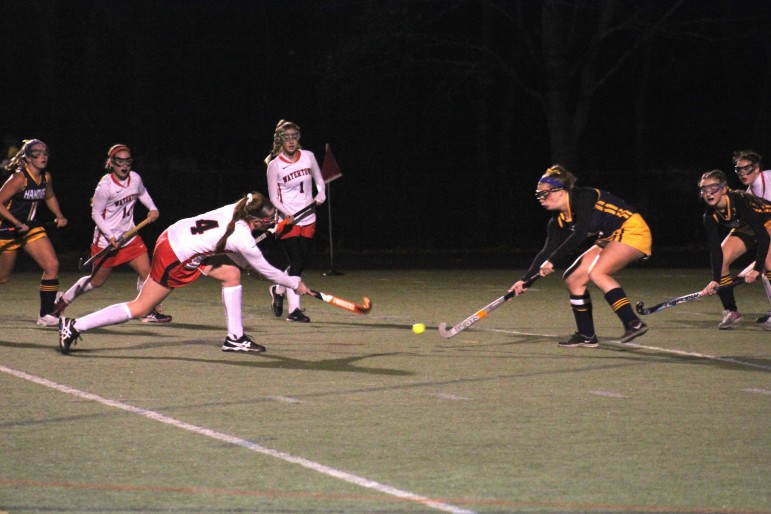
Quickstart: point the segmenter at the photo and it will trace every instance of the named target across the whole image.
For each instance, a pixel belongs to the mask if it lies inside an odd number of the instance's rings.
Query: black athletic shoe
[[[771,319],[771,311],[768,311],[766,314],[761,316],[756,319],[756,323],[765,323]]]
[[[288,315],[287,321],[294,322],[298,322],[307,323],[311,321],[309,317],[307,316],[298,308]]]
[[[279,317],[283,314],[283,306],[284,296],[277,293],[277,287],[278,286],[274,285],[268,288],[272,299],[271,306],[274,316]]]
[[[620,343],[627,343],[636,338],[642,335],[647,332],[649,327],[643,322],[641,320],[637,320],[630,323],[627,327],[627,329],[623,335],[620,339]]]
[[[234,339],[229,336],[226,339],[222,347],[222,352],[265,352],[267,348],[257,343],[248,335],[244,334],[239,339]]]
[[[583,347],[587,347],[591,348],[598,347],[598,340],[596,335],[589,337],[582,335],[576,332],[566,341],[560,341],[558,344],[559,347],[570,348]]]
[[[80,338],[79,332],[75,328],[75,319],[71,318],[63,318],[59,318],[59,348],[61,353],[65,355],[69,353],[71,345],[75,345]]]

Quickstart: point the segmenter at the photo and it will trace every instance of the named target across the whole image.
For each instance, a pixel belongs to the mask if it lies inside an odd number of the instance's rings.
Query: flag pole
[[[327,183],[328,222],[329,226],[329,242],[330,264],[330,270],[324,273],[323,276],[338,276],[344,274],[336,270],[334,256],[333,230],[332,223],[332,207],[331,183]]]
[[[322,167],[322,175],[326,184],[326,191],[328,210],[329,238],[330,270],[322,275],[326,276],[336,276],[344,274],[336,270],[334,255],[333,229],[332,224],[332,207],[331,182],[336,179],[342,176],[329,144],[327,143],[325,149],[325,155]]]

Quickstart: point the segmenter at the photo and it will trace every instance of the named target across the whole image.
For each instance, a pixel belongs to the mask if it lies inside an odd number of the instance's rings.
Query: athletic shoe
[[[222,347],[222,352],[265,352],[267,348],[257,343],[248,335],[244,334],[240,338],[234,339],[229,336],[226,339]]]
[[[311,321],[309,317],[307,316],[298,308],[293,311],[293,312],[289,314],[286,320],[292,322],[298,322],[307,323]]]
[[[272,299],[271,306],[274,316],[279,317],[283,314],[283,306],[284,296],[277,293],[277,287],[278,286],[274,285],[268,288]]]
[[[633,321],[627,325],[627,329],[623,335],[620,339],[620,343],[627,343],[636,338],[642,335],[648,331],[649,327],[645,323],[638,319],[638,320]]]
[[[770,319],[771,321],[771,310],[769,310],[765,315],[761,316],[756,319],[756,323],[767,323]]]
[[[724,310],[722,319],[718,326],[719,329],[729,329],[738,324],[741,319],[742,319],[742,315],[738,311]]]
[[[57,326],[59,323],[59,318],[52,314],[47,314],[44,316],[42,316],[37,319],[36,324],[39,326]]]
[[[65,355],[69,353],[71,345],[76,345],[80,337],[79,333],[75,327],[75,319],[61,317],[63,318],[59,318],[59,348],[61,353]]]
[[[53,314],[57,316],[61,316],[68,305],[63,299],[64,292],[58,292],[56,296],[55,305],[54,303],[55,308]]]
[[[159,312],[154,308],[147,316],[140,318],[140,321],[144,323],[150,323],[159,324],[168,323],[172,321],[172,316],[166,315]]]
[[[560,341],[558,344],[559,347],[568,348],[586,347],[591,348],[598,347],[598,340],[596,335],[589,337],[582,335],[576,332],[566,341]]]

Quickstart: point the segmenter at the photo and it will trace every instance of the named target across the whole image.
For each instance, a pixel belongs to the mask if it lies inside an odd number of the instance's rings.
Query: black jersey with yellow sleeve
[[[32,176],[24,166],[18,169],[17,173],[21,173],[24,178],[25,187],[12,196],[5,206],[13,215],[18,220],[26,224],[31,227],[37,226],[37,212],[38,206],[41,201],[45,201],[48,187],[47,183],[46,174],[44,173],[37,179]],[[3,220],[3,224],[7,225],[9,224],[7,220]]]
[[[712,206],[708,206],[703,216],[703,223],[708,239],[713,276],[713,280],[720,281],[723,261],[721,226],[732,230],[743,229],[749,229],[755,236],[757,244],[754,269],[762,273],[771,241],[768,231],[771,227],[771,202],[743,191],[734,191],[730,190],[725,194],[726,206],[725,210],[716,209]]]
[[[551,217],[547,226],[547,237],[544,247],[535,258],[524,276],[529,277],[538,272],[542,263],[547,260],[558,266],[584,242],[591,238],[598,239],[609,236],[623,225],[637,211],[623,200],[604,190],[586,187],[577,187],[567,191],[569,198],[567,213],[558,212]]]

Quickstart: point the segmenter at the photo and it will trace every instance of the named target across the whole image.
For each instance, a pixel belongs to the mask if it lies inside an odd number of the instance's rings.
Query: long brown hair
[[[232,217],[224,234],[218,242],[215,248],[215,253],[219,253],[223,252],[228,238],[234,231],[236,222],[240,220],[248,220],[254,218],[268,217],[268,212],[273,209],[273,205],[265,196],[258,192],[250,192],[239,200],[235,205]]]

